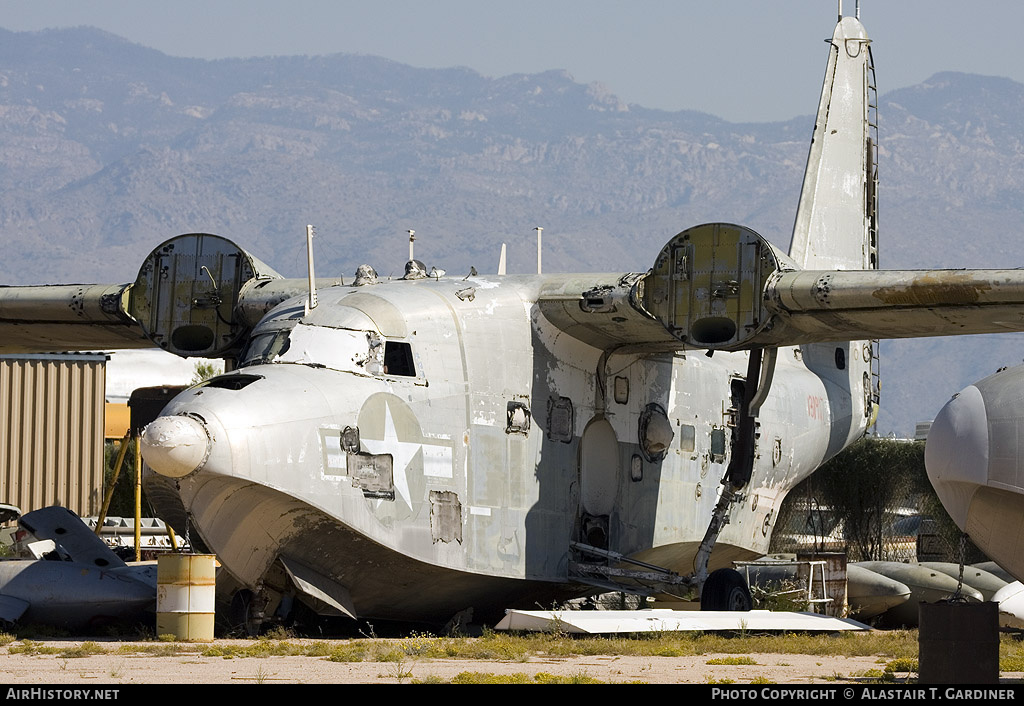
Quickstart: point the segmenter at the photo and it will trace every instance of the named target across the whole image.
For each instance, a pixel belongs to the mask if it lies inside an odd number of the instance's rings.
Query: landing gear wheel
[[[712,572],[705,583],[701,595],[701,611],[751,611],[753,606],[751,595],[744,579],[740,573],[733,569],[723,568]]]
[[[248,637],[257,637],[261,630],[263,621],[256,613],[254,602],[255,598],[254,594],[249,589],[241,589],[233,595],[229,612],[230,632],[236,634],[240,633]]]

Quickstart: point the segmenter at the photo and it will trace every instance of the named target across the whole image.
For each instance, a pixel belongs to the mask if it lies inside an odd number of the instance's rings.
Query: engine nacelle
[[[672,335],[685,344],[708,349],[735,350],[755,346],[757,334],[770,324],[770,314],[765,311],[763,294],[769,278],[778,271],[799,269],[788,257],[751,229],[733,224],[713,223],[690,228],[673,237],[662,249],[652,269],[643,280],[642,306],[651,315],[659,320]]]
[[[955,395],[936,416],[928,434],[925,457],[928,476],[949,515],[990,558],[1019,579],[1024,579],[1024,435],[1024,365],[1003,370],[968,387]]]
[[[233,357],[242,345],[249,328],[235,313],[243,285],[255,279],[277,279],[281,276],[228,239],[212,234],[194,233],[176,236],[160,245],[146,258],[132,287],[129,313],[138,321],[146,335],[160,348],[184,357]]]

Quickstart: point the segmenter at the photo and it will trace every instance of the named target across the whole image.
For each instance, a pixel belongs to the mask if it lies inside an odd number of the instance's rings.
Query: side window
[[[684,452],[693,452],[695,448],[695,429],[694,425],[684,424],[680,428],[680,450]]]
[[[415,377],[416,371],[410,344],[405,342],[386,341],[385,345],[384,360],[384,373],[388,375]]]

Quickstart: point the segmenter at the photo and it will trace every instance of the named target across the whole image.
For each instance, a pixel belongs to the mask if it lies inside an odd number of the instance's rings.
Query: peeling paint
[[[448,491],[430,491],[429,495],[430,505],[430,519],[432,538],[435,543],[439,541],[447,543],[454,542],[461,544],[463,539],[462,526],[462,506],[456,493]]]
[[[874,290],[873,296],[887,305],[921,306],[972,304],[976,303],[992,290],[990,282],[978,281],[968,274],[952,272],[923,274],[908,286],[880,287]]]

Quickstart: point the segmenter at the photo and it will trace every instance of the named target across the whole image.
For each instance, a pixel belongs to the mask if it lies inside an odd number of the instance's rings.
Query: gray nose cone
[[[201,468],[208,458],[210,449],[210,439],[205,427],[196,419],[184,416],[159,417],[144,429],[140,438],[140,446],[143,459],[156,473],[171,478],[181,478]]]
[[[984,397],[978,388],[972,385],[966,388],[946,404],[933,422],[928,434],[925,455],[927,473],[942,503],[958,526],[965,528],[971,500],[977,488],[987,484],[990,452],[988,421]]]

